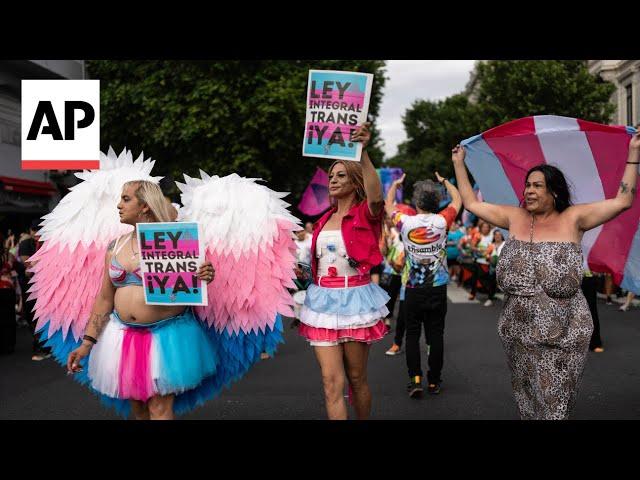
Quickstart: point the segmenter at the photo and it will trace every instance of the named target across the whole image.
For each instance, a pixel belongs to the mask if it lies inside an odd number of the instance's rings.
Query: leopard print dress
[[[581,289],[583,266],[581,245],[569,242],[526,242],[509,237],[504,246],[496,270],[497,282],[505,294],[504,306],[499,319],[498,328],[512,374],[512,388],[522,419],[566,419],[572,411],[585,363],[593,327],[590,311]]]

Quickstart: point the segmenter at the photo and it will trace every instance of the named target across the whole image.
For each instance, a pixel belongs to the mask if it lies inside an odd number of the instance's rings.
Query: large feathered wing
[[[289,204],[281,200],[288,194],[275,192],[251,179],[232,174],[224,177],[210,176],[200,170],[201,178],[191,178],[185,175],[186,184],[177,183],[183,194],[179,220],[202,223],[206,255],[216,270],[215,278],[208,286],[209,306],[196,308],[196,315],[210,327],[210,333],[217,343],[223,370],[222,380],[225,385],[239,378],[259,359],[262,352],[273,354],[278,343],[282,342],[282,316],[293,316],[291,297],[287,289],[294,288],[295,243],[292,238],[292,231],[298,228],[299,220],[287,211]]]
[[[75,174],[82,182],[72,187],[50,214],[43,216],[39,233],[42,246],[31,258],[33,276],[30,281],[29,298],[36,300],[34,317],[37,321],[36,331],[41,332],[41,339],[46,340],[56,358],[61,364],[66,365],[67,355],[79,344],[101,285],[103,276],[106,250],[109,242],[131,230],[131,226],[120,224],[117,207],[124,183],[133,180],[146,180],[157,183],[161,177],[152,177],[150,173],[155,162],[149,159],[145,161],[142,153],[134,162],[131,151],[124,149],[119,156],[110,148],[106,155],[101,153],[100,169],[80,172]],[[83,384],[87,381],[86,370],[78,378]]]

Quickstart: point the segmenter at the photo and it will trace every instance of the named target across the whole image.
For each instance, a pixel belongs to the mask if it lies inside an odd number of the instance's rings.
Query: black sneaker
[[[423,393],[423,388],[421,382],[421,376],[416,376],[411,378],[410,382],[408,383],[407,388],[408,393],[411,398],[420,398]]]
[[[439,383],[431,383],[429,384],[428,385],[428,393],[431,394],[439,394],[441,389]]]

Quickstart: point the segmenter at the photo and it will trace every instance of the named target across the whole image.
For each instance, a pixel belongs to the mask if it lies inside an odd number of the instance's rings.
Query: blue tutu
[[[344,288],[332,288],[322,287],[315,284],[311,284],[306,291],[305,306],[315,312],[328,314],[351,315],[362,315],[380,311],[386,305],[390,298],[388,294],[379,286],[373,283],[366,284],[368,285]]]

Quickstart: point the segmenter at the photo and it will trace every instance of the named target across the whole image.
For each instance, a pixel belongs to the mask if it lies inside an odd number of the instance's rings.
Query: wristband
[[[625,162],[628,164],[640,164],[640,162]]]
[[[97,339],[88,335],[84,335],[83,338],[83,340],[87,340],[93,343],[94,345],[97,344]]]

